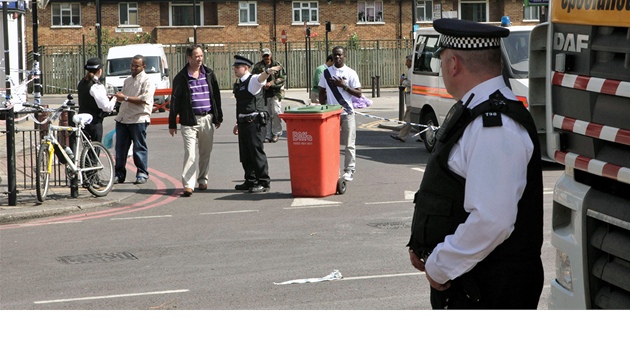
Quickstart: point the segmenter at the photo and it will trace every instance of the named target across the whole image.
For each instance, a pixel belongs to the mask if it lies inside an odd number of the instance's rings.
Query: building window
[[[540,6],[524,6],[524,14],[523,19],[526,21],[532,21],[539,20],[540,18]]]
[[[306,22],[313,23],[319,23],[318,11],[319,12],[318,6],[318,2],[293,2],[293,23],[302,23]]]
[[[416,22],[432,22],[433,18],[433,0],[427,1],[422,1],[418,0],[416,3]]]
[[[195,11],[196,13],[196,24],[199,25],[203,25],[203,16],[202,18],[203,10],[201,4],[197,4],[194,12],[193,5],[194,4],[180,3],[171,3],[170,20],[170,26],[190,26],[195,25],[193,21]]]
[[[240,1],[239,4],[239,24],[257,24],[257,3],[253,1]]]
[[[380,1],[358,1],[358,22],[383,22],[383,3]]]
[[[53,3],[51,8],[52,12],[52,26],[81,26],[81,11],[79,3]]]
[[[478,22],[487,22],[487,4],[485,1],[481,2],[477,1],[461,1],[460,4],[460,19]]]
[[[138,25],[138,2],[129,2],[127,3],[119,3],[119,25],[123,26],[126,25]]]

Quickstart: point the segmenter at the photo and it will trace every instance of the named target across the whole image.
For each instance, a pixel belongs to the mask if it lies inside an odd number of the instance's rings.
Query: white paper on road
[[[327,281],[338,280],[343,278],[342,274],[338,270],[334,270],[333,272],[326,276],[321,278],[315,278],[299,279],[291,280],[279,283],[274,283],[275,285],[279,285],[298,284],[311,283]]]

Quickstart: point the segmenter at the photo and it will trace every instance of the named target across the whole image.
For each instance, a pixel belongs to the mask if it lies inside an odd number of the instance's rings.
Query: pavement
[[[140,188],[130,182],[115,185],[116,193],[110,193],[104,197],[95,197],[83,188],[79,188],[79,195],[76,199],[71,197],[69,187],[50,187],[45,203],[38,203],[36,196],[36,190],[18,189],[16,206],[9,205],[8,191],[6,178],[7,164],[6,143],[0,145],[0,193],[0,224],[14,223],[23,220],[60,215],[116,204],[137,194]],[[388,112],[389,117],[384,118],[391,118],[391,111],[397,111],[399,103],[399,88],[385,88],[380,90],[380,96],[377,91],[373,98],[371,88],[367,87],[363,89],[364,95],[373,102],[370,107],[357,110],[378,116],[379,112]],[[310,103],[309,96],[305,89],[287,89],[285,100],[289,102],[296,102],[296,105],[305,105]],[[378,126],[379,128],[396,130],[402,128],[399,124],[389,121],[382,121]],[[33,122],[16,122],[16,129],[23,125],[25,129],[32,129]],[[47,95],[55,102],[63,102],[64,95]],[[20,161],[19,146],[16,146],[16,164],[19,165]],[[5,130],[4,120],[0,124],[0,130]],[[235,102],[228,101],[223,104],[235,104]]]

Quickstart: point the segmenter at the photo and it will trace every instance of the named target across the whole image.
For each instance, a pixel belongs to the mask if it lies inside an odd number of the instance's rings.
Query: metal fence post
[[[404,85],[400,85],[399,88],[399,120],[402,121],[403,121],[404,117],[405,107],[405,101],[404,97],[405,93],[405,87]]]
[[[15,141],[15,133],[14,110],[12,103],[9,107],[0,107],[0,114],[6,122],[7,136],[7,152],[8,196],[9,206],[16,206],[17,204],[16,170]],[[4,4],[6,7],[6,2]]]

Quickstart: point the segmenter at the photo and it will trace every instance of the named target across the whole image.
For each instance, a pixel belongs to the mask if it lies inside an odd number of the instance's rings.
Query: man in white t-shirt
[[[344,107],[344,111],[341,115],[341,137],[346,145],[345,149],[344,172],[343,178],[347,181],[352,181],[354,176],[356,161],[356,150],[355,146],[356,136],[356,130],[355,115],[352,103],[352,96],[359,98],[362,96],[360,80],[356,72],[345,64],[345,47],[338,46],[332,49],[333,61],[333,65],[326,69],[320,79],[319,84],[319,99],[321,104],[339,104]]]

